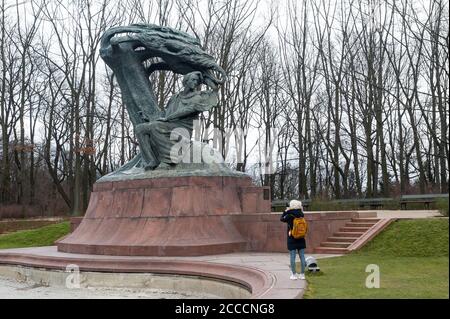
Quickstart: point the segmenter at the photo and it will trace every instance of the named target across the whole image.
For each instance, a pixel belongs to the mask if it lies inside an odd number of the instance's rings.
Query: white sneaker
[[[294,274],[293,273],[290,277],[291,280],[296,280],[299,278]]]
[[[301,275],[300,273],[298,278],[301,280],[305,280],[305,274],[301,273]]]

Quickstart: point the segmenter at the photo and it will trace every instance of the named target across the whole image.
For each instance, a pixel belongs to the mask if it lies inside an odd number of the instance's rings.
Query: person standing
[[[304,251],[306,248],[306,242],[305,238],[307,230],[307,224],[304,218],[303,207],[301,201],[295,200],[291,200],[285,211],[281,216],[280,221],[287,223],[288,228],[287,231],[287,247],[290,253],[290,263],[292,274],[289,278],[292,280],[300,279],[305,280],[305,269],[306,265]],[[296,270],[296,266],[295,262],[297,253],[299,254],[301,265],[301,272],[297,277]]]

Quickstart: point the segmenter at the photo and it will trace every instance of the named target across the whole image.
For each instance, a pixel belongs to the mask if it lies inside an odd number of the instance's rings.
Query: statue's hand
[[[204,82],[204,84],[211,88],[214,91],[218,91],[218,87],[215,82],[210,79],[209,77],[205,77]]]

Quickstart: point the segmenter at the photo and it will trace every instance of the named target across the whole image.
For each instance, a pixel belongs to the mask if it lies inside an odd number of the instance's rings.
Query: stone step
[[[353,251],[359,249],[372,239],[384,229],[391,223],[396,219],[387,218],[385,219],[381,219],[377,224],[372,227],[360,237],[355,240],[347,249],[350,251]]]
[[[375,223],[381,220],[377,218],[352,218],[352,222],[366,222]]]
[[[341,230],[339,231],[343,232],[347,232],[345,231],[352,232],[358,232],[363,233],[367,231],[371,227],[343,227],[339,229]]]
[[[315,249],[315,253],[326,254],[345,254],[349,252],[346,248],[342,248],[326,247],[318,247],[316,248]]]
[[[352,244],[352,242],[332,242],[326,241],[328,242],[322,242],[320,246],[321,247],[331,247],[342,248],[346,248]]]
[[[349,237],[358,238],[365,233],[363,232],[351,232],[345,231],[347,232],[337,232],[333,234],[333,236],[340,237]]]
[[[376,224],[377,223],[363,222],[348,222],[347,224],[346,222],[346,227],[369,227],[369,228]]]
[[[353,242],[358,238],[356,237],[340,237],[330,236],[332,237],[328,237],[327,240],[329,242]]]

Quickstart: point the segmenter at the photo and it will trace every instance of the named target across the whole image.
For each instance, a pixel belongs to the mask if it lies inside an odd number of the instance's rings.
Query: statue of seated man
[[[177,152],[173,153],[172,149],[176,144],[179,145],[180,141],[171,139],[171,134],[173,130],[178,129],[189,133],[189,136],[181,136],[185,143],[190,143],[190,139],[193,129],[193,122],[201,112],[206,111],[217,105],[218,101],[217,86],[209,79],[204,79],[202,72],[193,72],[186,74],[183,78],[183,82],[184,90],[172,96],[169,100],[165,110],[161,113],[161,117],[155,121],[137,125],[135,131],[143,158],[146,163],[145,170],[162,169],[166,169],[177,164],[181,161],[181,156]],[[213,89],[204,91],[198,90],[202,82]]]

